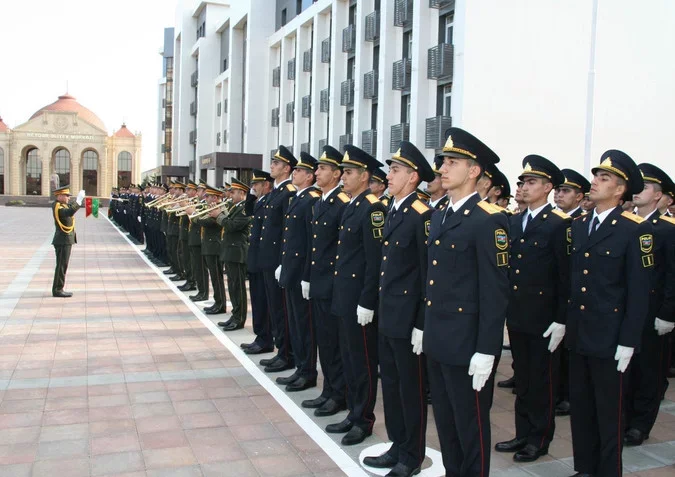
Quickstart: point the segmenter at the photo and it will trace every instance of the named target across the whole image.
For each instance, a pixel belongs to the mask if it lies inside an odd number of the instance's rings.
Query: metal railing
[[[409,140],[409,123],[402,123],[391,126],[390,143],[390,152],[393,153],[397,151],[400,146],[400,142],[404,140]]]
[[[312,68],[312,49],[310,48],[310,49],[305,51],[303,54],[303,72],[311,72]]]
[[[392,89],[397,90],[406,90],[410,89],[411,81],[411,60],[408,58],[404,58],[393,63],[393,68],[392,85]]]
[[[354,79],[347,79],[341,83],[341,91],[340,104],[343,106],[352,106],[354,103]]]
[[[345,134],[340,136],[339,139],[339,150],[344,153],[346,144],[352,144],[353,142],[352,135],[350,132],[349,134]]]
[[[320,112],[324,113],[328,113],[329,111],[329,99],[330,95],[329,88],[326,88],[320,91]]]
[[[289,60],[287,64],[288,65],[287,78],[289,80],[295,80],[296,76],[296,59],[294,58],[290,60]]]
[[[371,130],[362,131],[361,146],[362,150],[373,156],[376,156],[377,150],[376,151],[377,141],[377,129],[369,129]]]
[[[428,79],[443,79],[452,78],[453,74],[454,60],[454,48],[452,44],[442,43],[428,49],[427,76]]]
[[[309,118],[311,114],[311,95],[307,95],[302,98],[302,109],[301,113],[303,118]]]
[[[449,116],[436,116],[425,119],[425,147],[431,149],[438,149],[442,148],[445,142],[445,131],[452,126],[452,118]]]
[[[331,54],[331,40],[329,36],[328,38],[324,39],[321,44],[321,62],[324,63],[328,63],[330,62]]]
[[[272,70],[272,83],[273,87],[279,87],[280,85],[280,66],[276,67]]]
[[[365,41],[374,41],[380,38],[380,11],[376,10],[370,14],[365,17]]]
[[[351,24],[342,30],[342,51],[348,53],[352,53],[355,51],[356,39],[356,32],[355,25]]]
[[[191,85],[192,87],[196,87],[198,84],[198,71],[195,71],[191,76]]]
[[[291,101],[286,104],[286,110],[285,119],[287,123],[291,123],[294,122],[295,102]]]
[[[363,93],[363,99],[372,99],[377,98],[378,94],[378,71],[371,71],[364,74]]]
[[[402,27],[406,27],[412,23],[413,13],[413,0],[395,0],[394,7],[394,26]]]
[[[271,114],[271,123],[272,127],[279,127],[279,114],[280,112],[278,107],[272,109]]]

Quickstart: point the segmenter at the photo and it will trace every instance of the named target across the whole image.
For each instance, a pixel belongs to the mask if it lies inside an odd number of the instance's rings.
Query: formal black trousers
[[[208,271],[205,265],[203,257],[201,253],[201,245],[197,246],[189,246],[190,256],[190,262],[192,270],[192,274],[193,280],[196,284],[198,290],[198,294],[208,298],[209,294]]]
[[[612,358],[601,358],[585,356],[570,350],[570,389],[571,421],[574,467],[577,472],[592,474],[597,477],[613,477],[622,475],[623,406],[624,374],[617,371],[617,361]],[[626,372],[630,373],[630,366]]]
[[[341,321],[340,332],[340,348],[343,369],[347,387],[347,405],[349,412],[347,418],[355,425],[367,430],[372,430],[375,420],[374,408],[377,395],[377,381],[378,357],[377,342],[378,338],[377,327],[377,319],[363,327],[357,322],[356,309],[353,315],[339,317]]]
[[[292,345],[289,339],[289,327],[288,312],[283,291],[276,280],[274,270],[263,270],[263,275],[269,313],[271,318],[271,326],[274,343],[278,350],[276,355],[287,363],[294,364],[294,358]]]
[[[468,375],[468,366],[453,366],[441,363],[427,356],[427,368],[432,398],[432,406],[442,454],[442,458],[447,477],[488,477],[490,473],[491,433],[489,417],[489,410],[492,399],[494,374],[491,375],[483,389],[477,393],[472,386],[473,377]]]
[[[193,273],[192,263],[192,259],[189,246],[187,240],[180,240],[180,246],[182,262],[182,268],[184,276],[188,283],[192,283],[195,281]]]
[[[55,270],[52,288],[52,293],[60,292],[63,291],[65,280],[65,276],[67,272],[72,245],[68,244],[69,245],[54,245],[56,260]]]
[[[224,281],[222,271],[222,264],[218,255],[204,255],[205,263],[211,279],[211,284],[214,291],[214,308],[226,308],[224,285]]]
[[[557,398],[556,403],[563,401],[569,401],[569,351],[560,344],[560,356],[559,375],[557,391]]]
[[[171,267],[177,274],[182,274],[180,263],[178,259],[178,236],[172,235],[167,235],[166,245],[167,251]]]
[[[271,320],[268,307],[264,279],[262,272],[249,272],[248,276],[249,280],[249,291],[251,299],[252,319],[253,331],[256,336],[255,342],[262,348],[268,348],[273,346],[273,337],[271,329]]]
[[[425,458],[427,416],[426,387],[426,371],[425,356],[413,353],[410,339],[389,338],[380,334],[378,345],[379,361],[385,422],[388,437],[393,443],[388,453],[400,463],[412,468],[420,466]]]
[[[313,322],[311,306],[310,302],[302,297],[301,286],[299,282],[284,289],[285,296],[289,320],[289,338],[291,341],[297,372],[299,375],[309,380],[315,380],[317,377],[317,349],[315,333],[315,327]]]
[[[331,300],[327,299],[311,298],[311,303],[316,333],[319,356],[319,360],[324,378],[321,396],[332,399],[341,404],[346,402],[346,384],[340,351],[340,319],[331,313]]]
[[[538,335],[509,330],[509,334],[513,358],[516,386],[515,417],[516,437],[520,439],[527,438],[527,442],[539,448],[547,448],[553,438],[555,427],[555,411],[560,353],[557,349],[554,354],[548,350],[549,339]]]
[[[229,262],[225,262],[225,266],[227,275],[229,296],[232,306],[232,311],[231,318],[234,323],[240,324],[244,324],[246,320],[248,309],[248,302],[246,292],[246,269],[247,267],[245,263]]]

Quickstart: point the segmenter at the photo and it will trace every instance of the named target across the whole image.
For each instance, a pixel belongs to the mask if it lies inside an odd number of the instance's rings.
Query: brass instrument
[[[213,206],[209,207],[208,207],[200,211],[194,213],[188,216],[190,220],[200,217],[209,213],[214,210],[225,207],[228,205],[226,202],[221,202]]]
[[[114,200],[122,202],[126,202],[130,201],[128,199],[113,197],[111,197],[111,200]]]
[[[198,212],[204,210],[207,206],[205,203],[197,202],[181,208],[176,210],[176,216],[181,216],[188,215],[185,211],[191,207],[195,207],[195,212]]]
[[[156,208],[164,208],[170,205],[176,204],[188,199],[186,194],[182,194],[181,196],[177,197],[173,200],[166,202],[164,202],[156,206]]]
[[[169,195],[169,193],[166,193],[161,196],[158,197],[147,203],[146,202],[146,206],[151,206],[160,201],[162,201],[166,199]]]
[[[166,210],[168,214],[169,213],[178,213],[187,209],[194,206],[198,200],[196,196],[191,198],[185,199],[189,202],[187,205],[176,208],[171,208]]]

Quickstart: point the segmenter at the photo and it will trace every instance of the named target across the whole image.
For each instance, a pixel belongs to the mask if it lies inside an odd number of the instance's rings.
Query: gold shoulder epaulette
[[[340,201],[344,203],[348,203],[350,200],[349,196],[345,193],[344,192],[340,192],[337,196],[337,197]]]
[[[479,201],[477,204],[479,207],[488,213],[492,215],[493,214],[497,214],[501,212],[497,209],[491,204],[486,201]]]
[[[418,199],[419,200],[415,200],[412,204],[412,208],[421,215],[427,212],[431,208],[426,204]]]
[[[552,209],[551,212],[560,217],[563,219],[571,219],[571,216],[558,209]]]
[[[314,190],[312,190],[308,192],[312,197],[317,198],[318,198],[322,195],[320,193]]]
[[[380,201],[386,206],[384,207],[388,207],[389,203],[389,199],[386,197],[381,198]]]
[[[286,189],[291,192],[295,192],[298,190],[290,183],[286,185]]]
[[[374,204],[379,202],[379,199],[373,194],[368,194],[365,198],[370,204]]]
[[[663,215],[662,216],[661,214],[660,219],[665,221],[671,224],[675,225],[675,218],[669,216]]]
[[[639,224],[645,221],[645,219],[635,214],[625,211],[623,212],[622,212],[621,216],[626,218],[634,222]]]

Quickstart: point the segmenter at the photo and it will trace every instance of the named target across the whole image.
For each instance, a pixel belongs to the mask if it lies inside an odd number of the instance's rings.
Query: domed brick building
[[[65,94],[52,103],[36,111],[28,121],[11,129],[0,119],[0,194],[49,196],[57,181],[60,186],[71,184],[71,191],[84,189],[88,196],[108,196],[112,187],[123,186],[140,181],[141,147],[141,135],[132,133],[124,124],[110,136],[104,124],[96,114],[82,105],[72,96]]]

